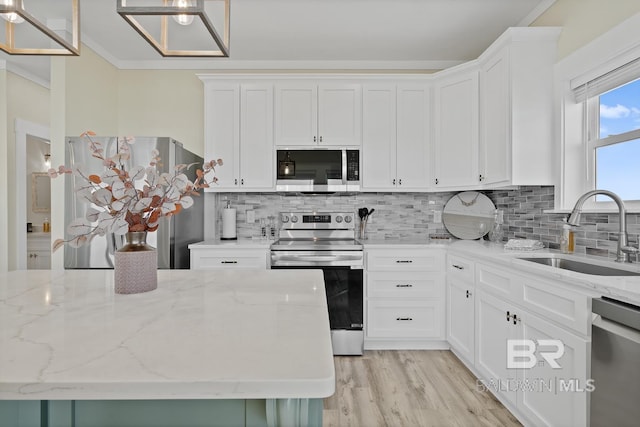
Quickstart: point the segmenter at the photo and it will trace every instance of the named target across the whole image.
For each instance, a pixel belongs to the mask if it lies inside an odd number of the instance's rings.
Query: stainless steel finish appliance
[[[606,297],[593,299],[592,310],[596,316],[592,324],[592,342],[591,375],[595,388],[590,394],[590,423],[591,427],[608,426],[637,426],[640,419],[640,307]]]
[[[279,233],[279,239],[271,245],[271,269],[322,269],[324,276],[334,355],[361,355],[363,351],[364,334],[363,329],[363,248],[355,239],[355,214],[351,212],[289,212],[280,214],[281,227]]]
[[[164,269],[189,269],[189,257],[188,244],[204,240],[204,197],[194,197],[194,205],[169,219],[163,218],[157,231],[148,234],[147,242],[158,250],[158,267]],[[134,142],[130,147],[130,159],[124,162],[125,168],[138,165],[148,167],[152,157],[152,150],[157,149],[163,164],[157,168],[163,172],[173,172],[175,164],[203,164],[202,158],[183,148],[181,143],[167,137],[136,137]],[[95,237],[90,244],[77,248],[72,248],[68,245],[64,246],[64,264],[66,269],[105,268],[113,268],[113,252],[125,244],[122,236],[110,235]],[[69,166],[81,166],[83,170],[94,173],[104,170],[103,162],[93,157],[88,147],[86,139],[78,137],[66,137],[65,164]],[[75,218],[84,217],[90,205],[77,199],[75,192],[80,178],[74,174],[65,176],[65,224],[69,224]],[[106,156],[113,156],[118,148],[117,137],[92,137],[102,144]],[[195,167],[184,172],[192,181],[195,177]],[[66,233],[65,239],[72,237]]]
[[[342,149],[316,149],[277,150],[276,169],[277,173],[276,190],[286,192],[331,192],[360,191],[360,150]]]

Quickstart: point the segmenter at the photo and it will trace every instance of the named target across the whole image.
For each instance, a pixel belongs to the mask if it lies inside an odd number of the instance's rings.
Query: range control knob
[[[290,217],[292,223],[297,223],[298,221],[298,217],[294,215],[292,215],[291,218]]]
[[[342,223],[343,219],[343,217],[339,215],[337,217],[336,215],[335,221],[338,223]]]
[[[352,217],[349,215],[348,215],[344,217],[344,221],[347,223],[350,223],[352,221]]]
[[[282,218],[281,219],[283,223],[287,223],[289,221],[289,217],[286,215],[282,215]]]

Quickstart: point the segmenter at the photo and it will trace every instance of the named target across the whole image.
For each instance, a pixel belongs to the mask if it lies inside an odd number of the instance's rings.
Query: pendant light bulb
[[[173,15],[173,19],[179,24],[184,26],[189,25],[194,21],[194,15],[181,14],[179,15]],[[192,7],[192,4],[190,0],[173,0],[172,5],[173,7],[182,8]]]
[[[24,22],[24,19],[16,13],[2,13],[4,14],[0,14],[1,17],[7,21],[14,24],[19,24]],[[0,0],[0,4],[2,4],[8,6],[13,6],[15,1],[21,1],[19,0]],[[22,4],[23,8],[24,8],[24,3]]]

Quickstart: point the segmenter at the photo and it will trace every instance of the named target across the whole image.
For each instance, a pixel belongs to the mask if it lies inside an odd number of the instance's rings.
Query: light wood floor
[[[364,356],[335,356],[336,382],[336,394],[324,400],[324,426],[467,426],[520,426],[520,424],[502,404],[495,399],[491,393],[476,390],[476,377],[449,351],[365,351]]]

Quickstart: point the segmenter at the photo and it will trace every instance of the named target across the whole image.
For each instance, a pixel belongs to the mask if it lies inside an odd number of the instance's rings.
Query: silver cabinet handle
[[[399,185],[402,185],[402,179],[399,179]]]
[[[317,137],[315,136],[314,135],[313,140],[314,143],[317,142]]]
[[[237,261],[233,260],[235,261],[221,261],[221,264],[236,264],[239,262]]]
[[[403,263],[408,264],[414,262],[411,260],[396,260],[396,263]]]
[[[439,182],[439,181],[436,177],[435,182],[436,186]]]
[[[238,179],[234,179],[234,185],[237,185],[238,183]]]
[[[414,320],[410,317],[399,317],[395,319],[398,321],[410,321]]]
[[[399,288],[410,288],[414,286],[411,284],[397,284],[396,287]]]
[[[484,180],[484,177],[481,173],[479,176],[479,180],[480,182]]]
[[[244,179],[241,179],[241,185],[244,185]]]
[[[468,290],[466,290],[466,298],[471,298],[469,297],[473,294]]]
[[[453,267],[459,270],[464,270],[464,267],[462,266],[453,264],[452,267]]]
[[[319,142],[323,142],[323,138],[321,135],[319,138]]]
[[[392,182],[393,185],[397,184],[396,183],[396,179],[394,178]]]

